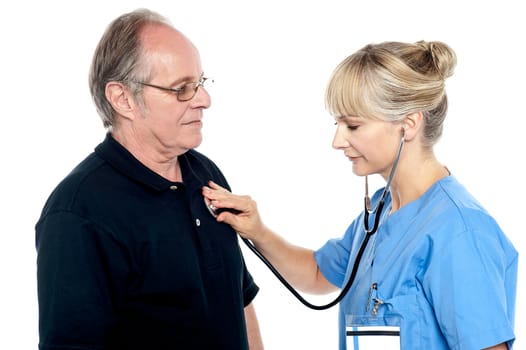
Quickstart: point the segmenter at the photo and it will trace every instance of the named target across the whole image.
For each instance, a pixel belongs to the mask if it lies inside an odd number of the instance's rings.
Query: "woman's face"
[[[353,166],[352,170],[356,175],[361,176],[373,174],[379,174],[387,178],[397,154],[402,135],[401,126],[395,123],[361,117],[349,116],[336,118],[336,125],[337,127],[333,141],[333,148],[343,151],[345,156],[349,158]]]

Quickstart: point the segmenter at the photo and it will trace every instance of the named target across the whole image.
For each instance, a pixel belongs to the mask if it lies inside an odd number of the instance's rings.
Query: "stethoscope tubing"
[[[346,284],[337,297],[332,301],[324,305],[316,305],[309,302],[298,293],[277,270],[257,249],[247,238],[241,238],[244,242],[253,253],[260,258],[263,262],[281,282],[301,303],[310,308],[316,310],[326,310],[338,304],[345,296],[351,287],[353,283],[357,273],[361,259],[370,238],[375,232],[367,232],[356,257],[350,277]]]
[[[350,289],[355,280],[360,263],[364,252],[370,239],[378,230],[380,218],[384,205],[387,194],[400,158],[405,139],[405,134],[402,128],[402,136],[399,148],[394,162],[388,180],[376,207],[373,211],[368,208],[369,197],[366,190],[364,218],[364,225],[365,235],[355,259],[351,273],[344,287],[336,298],[332,301],[324,305],[316,305],[309,302],[298,292],[294,289],[261,252],[248,239],[241,237],[242,240],[247,246],[270,270],[287,289],[303,304],[309,308],[316,310],[326,310],[336,305],[343,299]],[[375,216],[372,229],[369,229],[368,221],[370,213],[375,213]],[[205,204],[212,215],[217,216],[216,210],[208,204],[205,199]]]

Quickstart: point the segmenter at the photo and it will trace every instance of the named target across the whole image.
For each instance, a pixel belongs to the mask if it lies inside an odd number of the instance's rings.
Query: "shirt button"
[[[175,185],[171,185],[170,188],[170,189],[174,191],[178,189],[179,188]]]
[[[198,226],[199,228],[200,224],[200,219],[197,218],[195,221],[196,226]]]

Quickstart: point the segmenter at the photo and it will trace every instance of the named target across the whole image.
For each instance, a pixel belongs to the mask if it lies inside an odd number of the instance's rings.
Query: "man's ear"
[[[135,105],[134,100],[127,89],[122,83],[111,81],[106,84],[105,94],[107,99],[110,103],[115,111],[120,115],[128,119],[133,119],[135,114],[134,113],[134,109]]]
[[[417,112],[408,114],[401,124],[404,130],[405,140],[411,140],[417,135],[419,130],[423,127],[424,122],[423,113],[421,112]]]

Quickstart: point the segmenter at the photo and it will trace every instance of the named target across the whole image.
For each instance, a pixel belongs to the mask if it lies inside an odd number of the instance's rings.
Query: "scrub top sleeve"
[[[119,244],[108,234],[89,221],[69,212],[56,212],[48,215],[36,226],[37,268],[39,311],[40,343],[41,347],[52,346],[68,348],[78,346],[102,347],[105,342],[106,332],[115,321],[113,300],[122,292],[110,286],[124,285],[126,267],[125,256]]]
[[[314,256],[320,270],[326,279],[337,287],[342,288],[345,281],[350,259],[354,259],[361,245],[361,241],[365,235],[363,224],[363,211],[348,227],[344,235],[340,238],[328,240],[321,248],[314,252]],[[372,197],[375,201],[380,190]]]
[[[498,228],[483,228],[479,226],[479,230],[470,230],[456,234],[447,245],[435,253],[436,258],[430,264],[426,275],[424,285],[434,307],[441,329],[451,348],[470,349],[479,349],[514,339],[513,328],[513,321],[510,317],[509,312],[510,305],[514,305],[514,300],[510,302],[510,298],[514,299],[506,285],[506,278],[510,264],[506,254],[507,249],[500,244]]]
[[[323,275],[326,279],[337,287],[342,288],[345,278],[349,259],[350,251],[344,243],[344,240],[340,239],[331,239],[324,245],[314,253],[314,256],[318,266]]]

